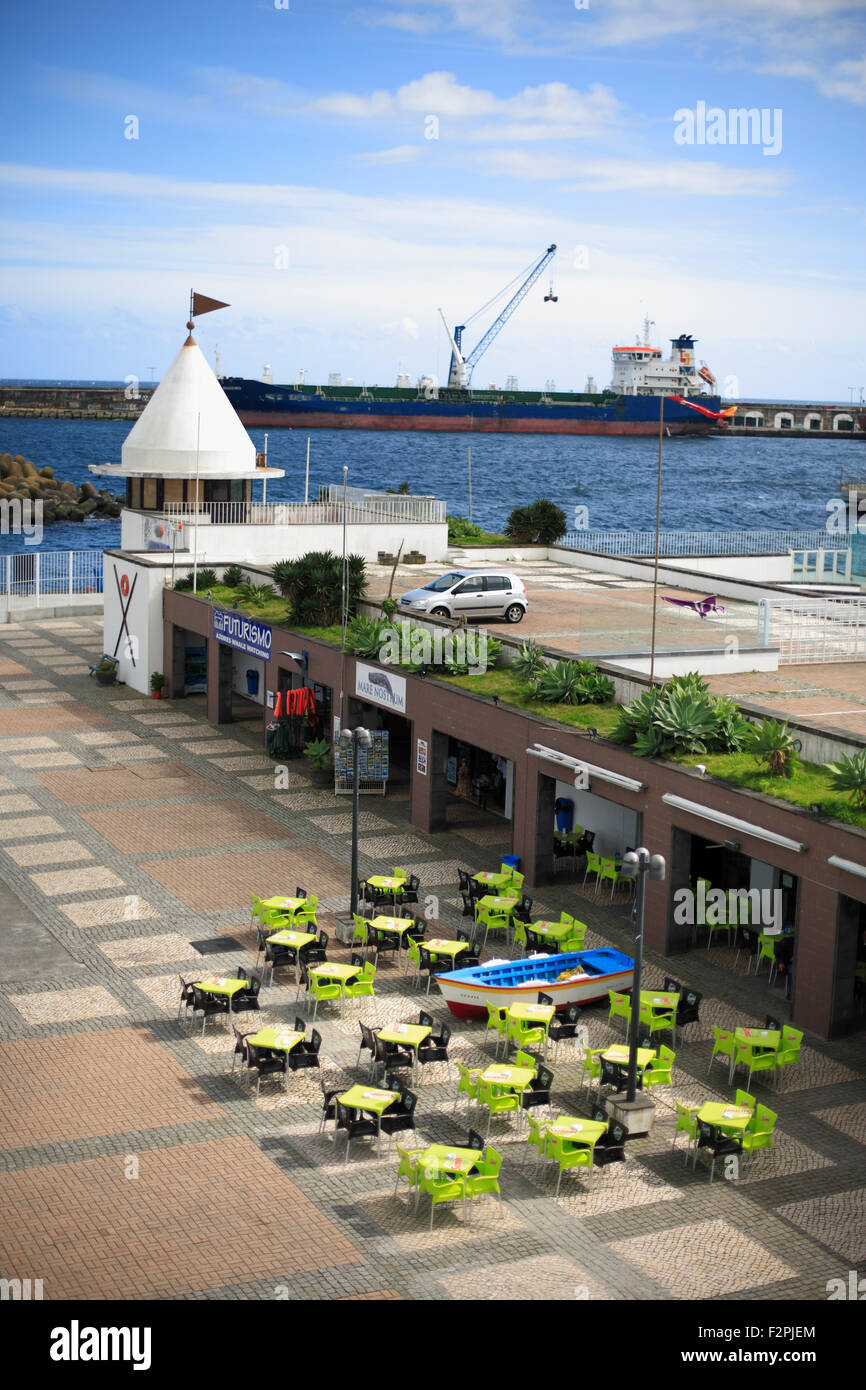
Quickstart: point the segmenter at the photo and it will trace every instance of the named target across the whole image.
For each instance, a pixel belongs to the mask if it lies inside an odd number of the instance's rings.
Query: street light
[[[646,875],[656,881],[665,880],[666,866],[663,856],[650,853],[645,847],[625,853],[620,870],[622,877],[636,880],[636,895],[633,913],[635,929],[634,961],[631,1006],[631,1018],[627,1090],[626,1103],[634,1103],[636,1096],[637,1062],[640,1003],[640,980],[642,968],[645,892]]]
[[[353,730],[341,728],[339,736],[340,743],[345,747],[352,746],[353,789],[352,810],[352,841],[350,910],[352,915],[356,915],[358,904],[358,830],[359,808],[359,749],[372,747],[372,736],[366,728],[359,727]]]

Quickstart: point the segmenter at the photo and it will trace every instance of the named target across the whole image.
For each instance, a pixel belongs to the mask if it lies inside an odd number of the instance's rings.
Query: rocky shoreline
[[[53,468],[46,466],[39,469],[20,455],[0,454],[0,504],[17,500],[21,502],[42,503],[42,524],[63,521],[81,522],[88,518],[119,519],[124,499],[104,489],[98,490],[89,482],[78,485],[70,481],[62,482],[55,478]]]

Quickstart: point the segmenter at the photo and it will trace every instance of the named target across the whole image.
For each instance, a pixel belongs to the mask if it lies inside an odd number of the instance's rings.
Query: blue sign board
[[[214,608],[213,613],[213,631],[215,640],[238,650],[251,657],[255,657],[266,661],[270,660],[272,645],[272,630],[269,625],[258,622],[235,612]]]

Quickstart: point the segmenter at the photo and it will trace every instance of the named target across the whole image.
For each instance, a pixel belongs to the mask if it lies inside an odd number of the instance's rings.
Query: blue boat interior
[[[634,959],[615,949],[597,949],[588,951],[565,953],[539,958],[530,958],[491,965],[483,965],[450,972],[447,977],[451,981],[465,981],[497,987],[512,987],[524,981],[542,979],[551,983],[567,970],[574,971],[580,970],[590,976],[606,976],[633,969]]]

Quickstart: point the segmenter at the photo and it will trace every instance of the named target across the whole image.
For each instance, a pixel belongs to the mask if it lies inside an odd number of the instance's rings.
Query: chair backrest
[[[306,1032],[306,1021],[300,1016],[296,1016],[294,1022],[294,1030],[303,1034]]]
[[[311,1053],[318,1054],[320,1050],[322,1042],[322,1038],[317,1029],[312,1029],[311,1036],[307,1049]]]
[[[663,986],[664,992],[677,993],[682,994],[682,987],[680,983],[671,977],[666,977]]]
[[[448,1024],[442,1024],[439,1033],[437,1036],[439,1046],[447,1047],[452,1031]]]
[[[307,893],[301,886],[296,886],[295,893],[294,897],[301,898],[307,899]]]
[[[542,992],[539,992],[538,997],[538,1003],[545,1005],[553,1005],[555,1001],[552,996]]]
[[[786,1049],[799,1049],[803,1038],[803,1032],[787,1025],[782,1028],[782,1041],[783,1045]]]
[[[375,1046],[376,1038],[371,1028],[363,1023],[359,1021],[359,1025],[362,1036],[362,1048],[368,1049],[372,1052],[375,1052]]]
[[[596,1106],[593,1110],[591,1118],[595,1123],[608,1123],[609,1117],[606,1109],[602,1106]]]
[[[434,963],[429,948],[420,943],[418,947],[422,970],[433,971],[439,968],[438,963]]]
[[[719,1043],[728,1046],[733,1045],[734,1039],[734,1035],[732,1031],[724,1029],[716,1025],[712,1025],[714,1036],[714,1047],[718,1050]]]
[[[329,941],[329,937],[328,933],[321,929],[319,932],[317,945],[323,949],[327,948]]]
[[[570,1024],[576,1024],[579,1019],[581,1011],[580,1006],[577,1002],[573,1001],[566,1005],[565,1015],[566,1021]]]
[[[735,1105],[739,1107],[747,1108],[751,1110],[755,1110],[756,1100],[749,1092],[737,1088],[735,1096]]]
[[[366,962],[362,956],[356,953],[353,953],[350,959],[351,965],[360,969],[363,968]]]
[[[554,1075],[550,1069],[542,1065],[532,1083],[532,1089],[546,1092],[550,1092],[554,1079]]]
[[[466,1147],[483,1151],[485,1146],[485,1142],[477,1132],[471,1129],[469,1133]]]
[[[595,869],[600,871],[601,867],[600,856],[587,849],[587,865],[589,869]]]
[[[778,1117],[776,1112],[774,1112],[768,1107],[758,1103],[754,1119],[756,1128],[763,1130],[773,1131]]]
[[[408,882],[408,886],[410,890],[417,892],[420,886],[420,879],[417,875],[413,874],[409,876]]]
[[[534,899],[525,895],[521,898],[520,907],[521,912],[531,913]]]
[[[688,990],[681,996],[680,1004],[684,1005],[690,1009],[697,1009],[703,997],[701,993],[693,990]]]
[[[400,1104],[402,1113],[411,1115],[416,1107],[418,1098],[416,1094],[407,1089],[402,1088],[402,1092]]]
[[[463,916],[472,916],[474,912],[472,896],[468,893],[461,890],[460,895],[463,906]]]
[[[470,877],[469,872],[458,867],[458,873],[459,887],[462,892],[469,892]]]
[[[782,1032],[782,1023],[771,1016],[767,1015],[765,1019],[764,1028],[769,1030]]]
[[[434,1019],[430,1014],[422,1010],[419,1013],[418,1022],[418,1026],[424,1026],[432,1028],[434,1025]]]
[[[624,1126],[621,1122],[615,1121],[611,1121],[608,1127],[607,1134],[615,1145],[619,1146],[624,1144],[626,1138],[627,1132]]]
[[[675,1059],[675,1053],[668,1045],[661,1045],[659,1049],[659,1059],[662,1064],[668,1063],[668,1064],[672,1065]]]
[[[616,1063],[603,1057],[601,1059],[601,1081],[603,1085],[619,1085],[623,1075],[621,1067]]]
[[[699,1146],[713,1145],[716,1140],[716,1126],[704,1120],[697,1118],[698,1133],[699,1139]]]

